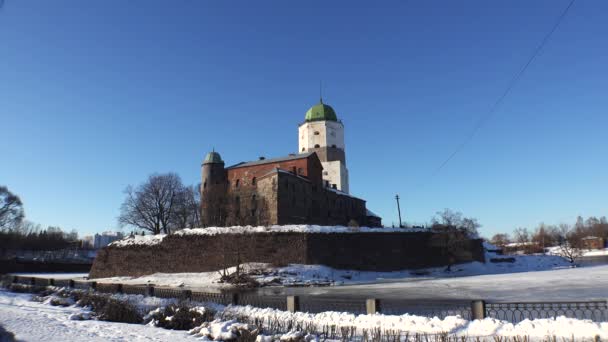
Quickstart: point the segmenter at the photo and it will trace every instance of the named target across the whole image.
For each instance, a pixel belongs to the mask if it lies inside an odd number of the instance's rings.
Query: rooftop
[[[315,121],[338,121],[336,113],[332,107],[322,102],[321,98],[319,103],[313,106],[306,112],[305,119],[306,122]]]
[[[230,169],[260,165],[271,163],[276,163],[278,162],[294,160],[307,158],[316,152],[306,152],[308,153],[297,154],[281,157],[269,159],[262,159],[254,161],[246,162],[241,162],[231,166],[230,166],[225,169]]]
[[[203,164],[214,163],[224,163],[219,153],[212,151],[207,154],[204,160]]]

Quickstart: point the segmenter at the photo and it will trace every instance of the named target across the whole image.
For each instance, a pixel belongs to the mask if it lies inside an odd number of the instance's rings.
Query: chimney
[[[260,156],[259,159],[260,160],[265,160],[265,157],[264,156]]]

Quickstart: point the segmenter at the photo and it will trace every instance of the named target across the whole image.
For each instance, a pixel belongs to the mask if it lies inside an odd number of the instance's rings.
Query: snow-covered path
[[[193,337],[188,335],[186,331],[173,331],[142,325],[106,322],[93,320],[87,321],[73,321],[68,318],[70,314],[80,312],[81,308],[67,307],[57,307],[29,301],[31,295],[11,293],[1,289],[0,294],[0,324],[7,330],[14,333],[17,339],[21,341],[147,341],[194,341]]]

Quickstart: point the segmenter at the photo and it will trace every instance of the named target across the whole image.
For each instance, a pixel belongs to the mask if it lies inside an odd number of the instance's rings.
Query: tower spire
[[[319,84],[319,91],[320,99],[320,103],[323,103],[322,98],[322,81],[320,81]]]

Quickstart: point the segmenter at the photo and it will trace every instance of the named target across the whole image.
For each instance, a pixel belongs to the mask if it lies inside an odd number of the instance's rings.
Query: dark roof
[[[316,152],[308,152],[306,153],[291,155],[284,157],[268,159],[259,160],[247,162],[241,162],[231,166],[230,166],[225,169],[231,169],[236,168],[253,166],[279,162],[286,161],[301,159],[307,158]]]
[[[312,182],[307,177],[301,176],[288,171],[277,168],[275,168],[273,169],[267,173],[261,176],[260,178],[263,178],[272,174],[279,173],[289,175],[303,180],[307,182]]]

